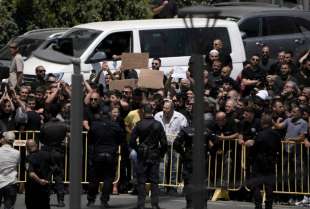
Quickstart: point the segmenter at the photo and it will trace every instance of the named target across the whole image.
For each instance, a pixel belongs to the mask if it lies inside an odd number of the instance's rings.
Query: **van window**
[[[297,24],[298,24],[300,31],[305,32],[309,32],[310,30],[310,21],[307,20],[302,18],[297,18],[295,19]]]
[[[124,52],[132,52],[133,48],[133,36],[131,31],[127,31],[125,32],[120,32],[109,34],[96,48],[93,53],[98,52],[98,51],[105,52],[107,56],[107,60],[112,60],[112,56],[115,55],[120,55]]]
[[[69,40],[73,41],[73,43],[69,44],[73,49],[74,54],[72,55],[75,57],[80,57],[88,47],[98,36],[101,32],[96,30],[87,29],[73,28],[67,32],[60,38],[59,38],[58,42],[62,44],[68,44]],[[54,48],[54,50],[59,51],[65,54],[69,55],[71,55],[70,53],[68,54],[66,51],[70,51],[66,47],[62,46],[58,46],[57,48]],[[63,50],[67,50],[65,51],[61,51]]]
[[[158,57],[170,57],[185,56],[189,56],[193,54],[192,45],[194,41],[199,45],[202,50],[199,52],[202,54],[207,54],[212,48],[212,44],[214,39],[218,38],[222,40],[224,44],[224,52],[231,53],[231,48],[229,36],[227,28],[215,27],[217,28],[196,28],[192,31],[182,28],[170,29],[148,30],[140,30],[140,36],[141,52],[148,52],[151,58]],[[201,39],[197,37],[204,37]]]
[[[259,31],[261,19],[256,17],[254,18],[245,19],[239,26],[240,30],[241,31],[245,33],[247,38],[256,37],[260,36],[259,35]]]
[[[277,35],[283,35],[288,34],[299,33],[299,31],[295,23],[293,18],[289,17],[277,16],[273,16],[271,17],[265,17],[264,20],[263,27],[263,34],[264,36]]]
[[[13,40],[18,44],[19,48],[19,50],[22,56],[28,58],[34,50],[38,48],[44,41],[44,39],[37,39],[21,38],[17,38]],[[0,50],[0,60],[10,60],[12,59],[9,48],[10,47],[6,46]]]

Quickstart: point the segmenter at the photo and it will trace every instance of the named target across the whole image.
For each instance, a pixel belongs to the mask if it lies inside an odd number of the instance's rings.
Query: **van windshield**
[[[90,29],[72,28],[63,35],[58,41],[58,47],[54,47],[53,49],[60,52],[65,54],[68,55],[76,57],[80,57],[89,46],[98,36],[103,31],[99,31]],[[68,47],[72,47],[72,49],[68,49]],[[71,40],[71,43],[69,43],[69,40]]]
[[[14,43],[15,42],[18,44],[19,48],[19,50],[22,56],[27,58],[31,55],[32,51],[33,51],[37,48],[43,43],[44,39],[39,39],[23,38],[19,37],[19,38],[14,39]],[[0,60],[11,60],[12,57],[11,56],[10,51],[8,45],[5,45],[0,51]]]

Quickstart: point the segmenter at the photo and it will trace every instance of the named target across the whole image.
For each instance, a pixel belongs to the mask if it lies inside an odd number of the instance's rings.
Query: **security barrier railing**
[[[239,145],[237,140],[220,140],[218,144],[218,149],[214,152],[209,152],[206,158],[206,173],[207,187],[210,189],[222,189],[230,191],[236,191],[243,187],[250,189],[247,183],[251,175],[251,167],[249,159],[249,150],[244,146]],[[310,165],[310,153],[309,148],[304,147],[304,143],[291,141],[282,141],[281,150],[278,157],[275,170],[276,176],[275,193],[297,194],[310,195],[310,177],[309,173]],[[182,172],[183,166],[180,157],[173,149],[173,140],[170,139],[169,150],[160,165],[160,178],[159,185],[165,187],[171,187],[178,188],[183,187]],[[25,146],[26,140],[33,139],[38,142],[39,131],[27,131],[25,132],[16,132],[16,139],[14,143],[14,147],[21,152],[21,162],[18,168],[18,183],[26,182],[26,168],[25,170],[27,152]],[[88,143],[87,132],[83,132],[83,173],[81,183],[88,184]],[[70,150],[69,147],[69,138],[66,138],[65,145],[65,160],[64,158],[65,172],[64,183],[69,183],[69,169],[70,163],[68,159]],[[121,148],[118,151],[116,175],[113,183],[117,183],[120,179]]]
[[[39,148],[42,146],[39,142],[39,131],[27,131],[21,132],[15,131],[16,139],[13,144],[14,148],[20,151],[21,160],[18,166],[18,174],[17,178],[19,183],[26,183],[26,155],[27,157],[26,142],[28,140],[35,140],[39,144]],[[83,132],[83,166],[82,164],[83,170],[81,182],[83,184],[88,184],[88,141],[87,132]],[[69,170],[70,166],[69,157],[70,148],[69,150],[69,142],[70,138],[67,136],[64,143],[64,153],[65,151],[64,160],[64,183],[68,184],[70,183],[69,174],[70,176]],[[117,166],[115,178],[113,183],[117,183],[120,178],[121,149],[119,146],[117,154]],[[52,180],[53,182],[53,177]]]

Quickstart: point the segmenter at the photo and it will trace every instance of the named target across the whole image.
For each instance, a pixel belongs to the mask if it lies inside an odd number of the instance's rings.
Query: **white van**
[[[189,57],[192,53],[192,42],[198,40],[202,40],[201,44],[202,54],[207,54],[211,50],[213,39],[220,38],[224,44],[224,50],[231,55],[233,66],[233,70],[231,77],[236,78],[242,69],[242,65],[246,58],[243,44],[238,26],[235,22],[223,20],[217,20],[214,28],[206,27],[206,19],[202,18],[195,18],[193,22],[199,33],[199,37],[195,36],[192,31],[186,29],[183,19],[158,19],[138,20],[97,22],[79,25],[70,29],[59,39],[58,48],[48,45],[39,49],[33,53],[33,56],[25,62],[24,69],[24,73],[25,77],[33,77],[35,74],[35,67],[42,64],[46,69],[48,73],[54,73],[59,75],[65,81],[71,83],[71,75],[73,72],[73,66],[68,60],[73,56],[81,59],[81,71],[86,79],[93,69],[97,71],[101,68],[98,62],[98,52],[105,52],[109,66],[113,70],[120,66],[120,61],[113,61],[112,55],[121,55],[122,52],[132,52],[137,53],[144,52],[148,52],[150,56],[150,60],[149,64],[151,67],[151,59],[155,57],[161,58],[163,70],[175,66],[188,66]],[[73,44],[72,44],[67,41],[73,39]],[[68,50],[73,45],[73,51]],[[203,39],[199,38],[203,35]]]

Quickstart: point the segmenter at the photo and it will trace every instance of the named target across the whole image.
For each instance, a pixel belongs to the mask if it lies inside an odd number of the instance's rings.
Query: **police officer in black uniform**
[[[118,147],[122,142],[125,136],[123,130],[117,123],[112,121],[108,115],[108,110],[106,110],[99,114],[94,115],[94,119],[91,125],[88,133],[89,153],[89,178],[88,195],[87,197],[88,201],[87,206],[90,207],[94,205],[98,191],[99,183],[102,176],[104,183],[101,199],[101,204],[104,209],[109,207],[108,203],[110,194],[112,190],[112,184],[114,179],[116,166],[117,153]]]
[[[186,209],[193,209],[193,204],[192,189],[190,186],[190,182],[192,177],[193,169],[192,153],[193,145],[193,138],[195,133],[194,128],[195,127],[190,126],[181,129],[174,142],[174,149],[180,154],[181,160],[183,164],[183,172],[182,174],[184,182],[184,190],[186,202]],[[205,147],[206,161],[205,161],[207,164],[208,160],[209,153],[216,142],[216,138],[215,134],[208,133],[207,128],[204,133]]]
[[[160,160],[164,155],[167,151],[167,141],[166,137],[165,132],[160,122],[155,120],[152,115],[153,110],[151,104],[148,103],[143,106],[143,119],[137,123],[133,130],[131,134],[130,143],[131,148],[137,151],[138,155],[137,171],[138,193],[137,209],[144,209],[145,200],[146,196],[145,185],[146,181],[151,183],[151,199],[152,209],[160,209],[159,204],[159,190],[158,186],[159,176],[159,164]],[[138,146],[137,139],[139,137],[139,144]]]
[[[275,182],[275,166],[277,157],[277,153],[279,153],[281,146],[281,135],[277,131],[272,129],[272,116],[264,114],[261,119],[261,125],[262,129],[254,140],[249,140],[245,142],[246,146],[253,146],[252,153],[253,158],[252,167],[252,172],[253,176],[250,182],[253,192],[255,205],[255,209],[262,209],[262,199],[260,191],[265,184],[266,199],[265,204],[265,209],[272,209],[273,199],[273,190]]]
[[[47,123],[44,124],[40,131],[40,138],[39,136],[40,141],[43,145],[43,150],[48,152],[51,156],[53,164],[52,167],[53,177],[55,181],[55,186],[57,194],[58,203],[58,207],[65,207],[64,200],[64,193],[65,195],[64,186],[64,170],[65,148],[65,139],[69,131],[69,127],[63,122],[56,118],[57,114],[59,113],[61,109],[59,104],[52,104],[49,106],[48,113],[50,114],[50,118]]]
[[[43,150],[39,151],[36,142],[33,140],[28,140],[26,146],[27,146],[27,150],[29,154],[26,159],[27,175],[27,180],[25,186],[25,203],[27,209],[50,209],[50,195],[49,184],[51,179],[52,169],[51,171],[52,163],[51,155],[47,152]]]

